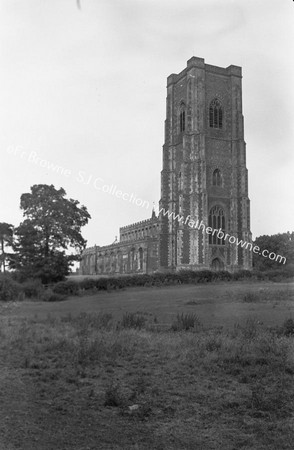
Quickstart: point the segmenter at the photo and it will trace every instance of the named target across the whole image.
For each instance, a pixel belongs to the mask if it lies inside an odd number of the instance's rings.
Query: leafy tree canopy
[[[81,234],[81,227],[87,224],[91,217],[85,206],[81,206],[77,200],[65,198],[66,193],[63,188],[57,189],[52,185],[39,184],[31,187],[31,193],[22,194],[20,204],[25,220],[15,229],[16,241],[14,245],[15,255],[13,267],[21,272],[24,278],[31,277],[39,277],[45,283],[62,279],[69,273],[70,265],[75,261],[79,260],[81,252],[86,247],[86,242]],[[67,254],[70,249],[73,254]]]
[[[13,232],[13,225],[9,224],[5,222],[1,222],[0,225],[0,243],[1,247],[0,264],[0,270],[1,272],[3,267],[3,272],[5,272],[6,262],[7,258],[9,258],[10,254],[5,251],[7,247],[12,246]]]
[[[267,235],[260,236],[254,241],[254,245],[259,246],[261,250],[268,250],[269,253],[274,253],[281,256],[286,258],[286,263],[281,262],[270,259],[258,254],[253,253],[253,267],[259,270],[263,270],[293,266],[294,266],[294,232],[287,232],[285,233],[279,233],[271,236]]]

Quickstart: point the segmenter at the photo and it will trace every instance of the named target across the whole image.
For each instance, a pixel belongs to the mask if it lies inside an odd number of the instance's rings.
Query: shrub
[[[182,283],[191,283],[192,281],[197,279],[199,275],[196,275],[200,273],[198,272],[194,272],[190,270],[184,269],[182,269],[178,271],[176,275],[177,275],[177,279]]]
[[[240,270],[236,272],[235,272],[232,274],[231,275],[233,280],[239,280],[248,279],[252,278],[252,272],[248,270]]]
[[[0,274],[0,300],[5,301],[9,301],[18,300],[19,295],[21,291],[21,288],[19,284],[15,281],[8,275]]]
[[[261,280],[268,280],[268,279],[265,272],[262,272],[258,270],[254,270],[252,274],[252,277],[253,275],[254,279]]]
[[[230,272],[223,270],[217,272],[216,273],[215,271],[213,279],[215,280],[222,281],[231,281],[233,278],[232,274]]]
[[[149,278],[150,280],[150,276],[145,274],[135,274],[130,277],[128,281],[129,283],[129,285],[138,286],[144,286],[144,285]]]
[[[41,294],[40,300],[42,301],[49,302],[56,302],[65,300],[66,297],[67,296],[62,294],[54,292],[52,289],[48,288]]]
[[[79,285],[80,289],[85,290],[97,289],[96,288],[96,280],[94,279],[89,278],[85,278],[79,282]]]
[[[265,274],[270,281],[276,282],[280,282],[286,279],[293,278],[294,276],[294,271],[292,270],[287,270],[285,267],[284,269],[280,268],[282,269],[270,270],[266,271]]]
[[[79,283],[75,281],[69,280],[65,281],[61,281],[56,284],[55,285],[53,288],[53,292],[57,294],[66,295],[78,295],[79,291]]]
[[[174,331],[186,331],[200,326],[200,321],[197,315],[190,313],[186,313],[188,314],[181,313],[183,314],[177,314],[176,318],[172,324],[171,329]]]
[[[102,278],[94,280],[96,281],[95,285],[98,290],[107,290],[108,288],[108,279],[106,278]]]
[[[146,317],[145,317],[140,314],[127,312],[123,316],[121,323],[120,322],[120,327],[125,328],[131,328],[140,329],[144,326],[146,321]]]
[[[119,278],[111,277],[112,278],[108,278],[107,281],[106,286],[104,285],[102,285],[104,290],[106,288],[107,290],[112,289],[120,289],[126,286],[126,282],[124,279],[124,277]],[[133,284],[131,283],[129,284],[130,286],[135,284],[133,279]]]
[[[292,267],[285,267],[278,269],[265,270],[261,271],[259,270],[255,270],[252,272],[252,276],[253,276],[259,280],[269,280],[275,282],[279,282],[285,280],[293,279],[294,277],[294,271]]]
[[[39,299],[44,292],[44,287],[39,279],[31,279],[26,281],[21,284],[21,288],[26,298],[35,298]]]

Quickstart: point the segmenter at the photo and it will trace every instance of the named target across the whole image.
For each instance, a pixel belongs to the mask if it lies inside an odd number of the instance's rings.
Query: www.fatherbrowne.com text
[[[157,210],[158,215],[168,216],[168,218],[188,226],[193,229],[202,230],[202,232],[212,236],[216,235],[217,239],[227,241],[231,244],[234,244],[241,247],[251,251],[256,254],[262,255],[263,257],[268,258],[277,262],[285,264],[286,262],[286,257],[277,254],[273,252],[270,252],[266,249],[262,250],[258,245],[253,246],[253,244],[228,233],[221,229],[215,229],[204,224],[203,221],[195,220],[189,214],[185,217],[172,211],[165,210],[165,208],[161,208]]]

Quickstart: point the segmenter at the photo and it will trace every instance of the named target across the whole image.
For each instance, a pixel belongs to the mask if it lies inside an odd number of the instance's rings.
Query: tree
[[[13,247],[15,255],[12,267],[18,270],[23,278],[39,278],[45,283],[61,280],[69,273],[71,264],[80,259],[81,251],[86,247],[86,242],[81,234],[81,227],[87,224],[91,217],[85,206],[80,206],[78,201],[65,198],[66,193],[63,188],[57,189],[52,185],[39,184],[31,187],[31,193],[22,194],[20,201],[20,207],[23,211],[25,219],[15,230],[16,240]],[[68,254],[71,249],[72,253]]]
[[[267,256],[271,253],[275,254],[276,256],[279,255],[286,258],[286,263],[284,264],[274,259],[272,260],[261,255],[253,253],[253,264],[254,268],[260,270],[288,268],[291,266],[294,267],[294,232],[289,232],[285,233],[279,233],[271,236],[267,235],[260,236],[254,241],[254,245],[259,247],[261,251],[266,250],[268,251]]]
[[[9,254],[5,252],[5,248],[12,245],[13,233],[13,225],[9,224],[5,222],[1,222],[3,223],[0,223],[0,237],[1,247],[0,266],[0,270],[1,272],[3,268],[3,272],[5,273],[6,264],[5,263]]]

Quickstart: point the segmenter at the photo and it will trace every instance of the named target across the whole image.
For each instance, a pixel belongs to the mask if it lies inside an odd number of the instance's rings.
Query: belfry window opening
[[[180,133],[184,132],[185,131],[186,123],[185,125],[186,118],[185,109],[184,105],[181,105],[180,116]]]
[[[215,169],[213,173],[212,180],[212,182],[213,186],[222,186],[222,178],[221,171],[219,169]]]
[[[221,103],[218,99],[213,99],[210,104],[209,111],[209,124],[211,128],[215,128],[220,129],[223,127],[223,111]]]

